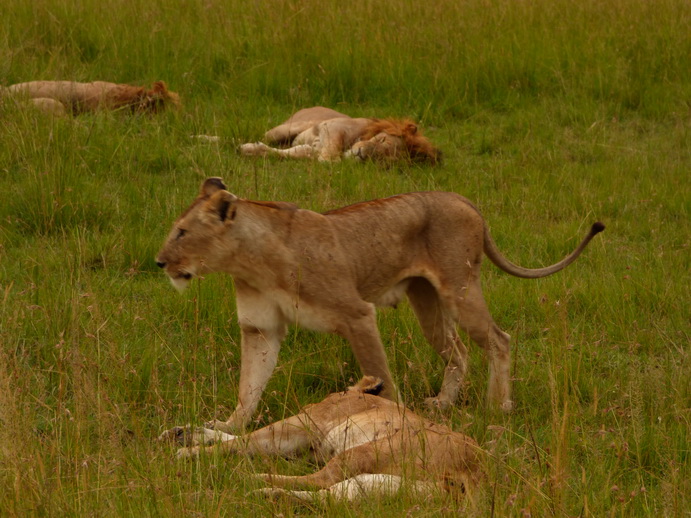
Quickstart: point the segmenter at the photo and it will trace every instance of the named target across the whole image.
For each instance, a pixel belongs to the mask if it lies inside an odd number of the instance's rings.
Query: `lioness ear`
[[[215,193],[209,200],[206,207],[207,211],[211,213],[222,222],[231,221],[235,218],[236,210],[234,203],[237,199],[236,196],[224,190]]]
[[[200,197],[207,198],[220,190],[227,190],[227,188],[220,177],[210,177],[205,180],[202,184],[200,188]]]

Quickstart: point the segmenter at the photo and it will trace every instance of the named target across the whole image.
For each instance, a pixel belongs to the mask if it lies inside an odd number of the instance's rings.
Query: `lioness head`
[[[441,161],[441,152],[436,148],[422,135],[416,124],[409,120],[374,119],[367,127],[360,140],[353,145],[351,149],[352,155],[362,160],[372,159],[387,162],[391,162],[403,159],[415,162],[426,162],[436,165]]]
[[[220,178],[209,178],[203,182],[198,196],[188,209],[176,220],[163,246],[157,255],[156,262],[159,267],[165,270],[175,288],[182,292],[193,277],[206,273],[222,269],[221,258],[224,253],[231,252],[233,240],[228,238],[228,230],[233,225],[236,209],[234,205],[238,198],[227,191],[226,187]]]

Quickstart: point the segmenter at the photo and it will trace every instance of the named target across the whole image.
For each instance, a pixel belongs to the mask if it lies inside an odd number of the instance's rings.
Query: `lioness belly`
[[[406,279],[401,281],[375,298],[372,302],[379,307],[394,307],[402,301],[405,296],[407,290],[410,283],[410,279]]]
[[[289,324],[295,324],[307,329],[320,332],[334,332],[335,325],[327,316],[324,311],[282,291],[276,291],[265,294],[261,294],[255,291],[237,296],[238,321],[241,325],[255,327],[259,329],[272,329]]]
[[[321,452],[325,458],[329,458],[352,448],[387,437],[391,437],[399,431],[403,425],[400,416],[373,409],[350,416],[342,423],[331,429],[324,438],[321,445]]]

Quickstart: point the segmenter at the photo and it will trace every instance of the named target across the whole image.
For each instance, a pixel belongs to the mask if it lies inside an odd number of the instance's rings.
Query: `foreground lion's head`
[[[423,136],[414,122],[408,119],[403,120],[387,119],[373,119],[366,127],[359,141],[354,144],[351,149],[352,155],[364,160],[370,159],[375,161],[390,162],[401,160],[408,160],[412,162],[426,162],[436,166],[441,160],[441,152],[435,147]]]

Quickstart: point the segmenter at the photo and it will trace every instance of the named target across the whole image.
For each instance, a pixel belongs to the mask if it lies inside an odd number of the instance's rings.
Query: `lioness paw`
[[[514,409],[514,402],[511,400],[505,400],[500,406],[501,411],[505,413],[511,413]]]

